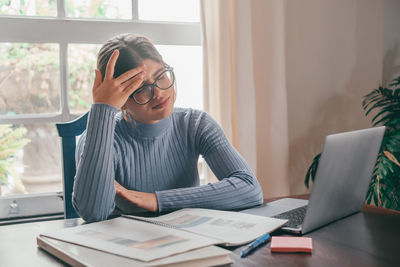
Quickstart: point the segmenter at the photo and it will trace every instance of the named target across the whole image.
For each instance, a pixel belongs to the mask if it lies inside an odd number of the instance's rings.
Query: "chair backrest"
[[[64,199],[64,214],[66,219],[79,217],[72,205],[72,197],[74,177],[76,172],[75,154],[76,148],[76,137],[83,133],[86,128],[87,123],[88,113],[87,113],[70,122],[64,123],[57,123],[56,125],[58,133],[61,138],[62,146],[62,155],[63,177],[63,185],[64,189],[63,193]]]

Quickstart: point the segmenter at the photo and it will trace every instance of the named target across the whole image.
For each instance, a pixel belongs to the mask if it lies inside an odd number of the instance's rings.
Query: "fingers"
[[[125,88],[123,92],[125,95],[125,97],[128,97],[130,95],[137,89],[142,85],[144,77],[144,72],[140,73],[134,78],[131,81],[127,82],[127,86]]]
[[[113,78],[115,65],[119,55],[119,51],[117,50],[115,50],[112,54],[108,62],[107,63],[105,75],[105,80],[112,80]]]
[[[117,194],[121,194],[123,191],[124,187],[122,187],[119,183],[114,180],[114,183],[116,191]]]
[[[97,68],[95,71],[95,77],[93,87],[93,89],[97,88],[102,82],[102,77],[101,73]]]
[[[137,75],[144,72],[143,66],[139,66],[139,67],[129,70],[124,73],[117,78],[115,79],[121,84],[131,79]]]

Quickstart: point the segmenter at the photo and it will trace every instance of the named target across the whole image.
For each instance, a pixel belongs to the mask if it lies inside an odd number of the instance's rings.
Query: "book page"
[[[273,231],[285,224],[287,220],[278,219],[259,216],[235,212],[205,209],[189,208],[180,210],[158,217],[150,218],[128,215],[123,216],[127,217],[152,222],[158,224],[165,224],[173,227],[177,229],[183,230],[220,240],[220,244],[231,245],[241,245],[252,241],[262,235]]]
[[[159,226],[153,224],[121,217],[113,219],[79,226],[71,228],[67,228],[48,233],[41,234],[41,236],[45,236],[64,241],[104,251],[118,255],[127,257],[143,261],[149,261],[188,251],[194,249],[203,247],[218,243],[219,241],[214,239],[196,235],[185,231]]]

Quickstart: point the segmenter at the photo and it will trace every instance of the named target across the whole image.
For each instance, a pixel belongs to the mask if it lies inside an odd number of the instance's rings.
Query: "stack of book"
[[[285,224],[286,220],[277,219],[236,212],[192,208],[179,210],[162,216],[152,218],[126,215],[105,221],[97,222],[40,234],[37,238],[38,246],[67,263],[74,266],[188,266],[212,266],[232,263],[229,255],[231,251],[214,245],[235,246],[249,243],[265,233],[273,231]]]

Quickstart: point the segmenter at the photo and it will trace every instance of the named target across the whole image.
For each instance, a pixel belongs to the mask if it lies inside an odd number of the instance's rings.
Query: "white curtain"
[[[229,139],[236,145],[237,139],[234,125],[236,122],[236,105],[235,101],[236,93],[236,77],[235,68],[236,64],[235,45],[236,44],[235,37],[234,19],[235,19],[234,1],[225,0],[223,1],[202,1],[202,7],[204,56],[204,63],[205,69],[204,73],[205,97],[205,108],[221,125]]]
[[[202,0],[202,15],[205,64],[205,82],[206,110],[220,123],[231,142],[245,158],[255,173],[263,189],[265,198],[289,194],[288,171],[288,163],[289,157],[287,108],[285,74],[285,48],[284,15],[285,1],[278,0],[274,1],[224,0],[219,1],[211,0]]]

